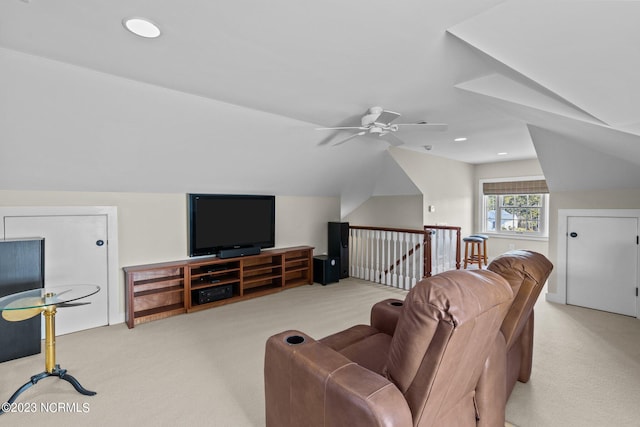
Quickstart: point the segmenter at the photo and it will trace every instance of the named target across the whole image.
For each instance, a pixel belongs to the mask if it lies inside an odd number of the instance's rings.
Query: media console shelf
[[[222,259],[214,257],[202,258],[172,262],[124,267],[126,286],[126,321],[129,329],[138,324],[179,314],[210,308],[276,292],[289,288],[313,283],[313,247],[304,246],[262,251],[259,255]]]

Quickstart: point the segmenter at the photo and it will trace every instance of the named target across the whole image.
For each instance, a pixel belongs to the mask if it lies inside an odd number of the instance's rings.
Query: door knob
[[[104,241],[100,239],[101,240],[97,240],[96,243],[97,246],[102,246],[104,245]]]
[[[574,238],[578,236],[579,235],[575,232],[572,232],[568,235],[570,235],[570,237]]]

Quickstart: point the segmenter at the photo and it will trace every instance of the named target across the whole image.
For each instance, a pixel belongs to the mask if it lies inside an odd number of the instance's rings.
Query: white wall
[[[17,206],[116,206],[118,211],[118,238],[119,270],[126,266],[187,259],[187,208],[186,195],[178,193],[129,193],[93,192],[27,191],[0,190],[0,206],[8,207]],[[302,197],[276,196],[276,247],[283,247],[301,245],[315,246],[315,253],[326,253],[327,239],[327,222],[340,220],[340,205],[338,197]],[[124,274],[120,276],[121,308],[124,313]]]
[[[479,182],[483,179],[514,178],[538,176],[543,176],[543,172],[538,161],[534,159],[530,160],[499,162],[477,165],[475,166],[474,213],[474,232],[480,232],[482,228],[480,221],[481,209],[480,205],[481,199]],[[521,239],[497,236],[493,236],[488,242],[488,253],[490,258],[495,257],[509,250],[516,249],[526,249],[535,251],[548,256],[548,240],[539,240]],[[550,228],[549,233],[555,230]]]
[[[422,195],[408,195],[406,196],[373,196],[350,214],[346,216],[343,220],[353,225],[379,227],[400,228],[415,229],[421,230],[423,227],[423,199]]]
[[[543,172],[537,160],[529,160],[473,165],[406,150],[390,150],[394,158],[416,185],[425,194],[421,196],[388,196],[372,197],[352,213],[343,219],[355,225],[383,226],[421,229],[423,224],[432,224],[445,223],[449,225],[462,227],[462,236],[481,231],[479,220],[479,183],[481,179],[542,176]],[[548,255],[548,241],[496,237],[491,239],[488,245],[489,256],[494,257],[512,249],[528,249]],[[435,212],[427,212],[430,205],[435,206]]]
[[[276,196],[276,247],[285,247],[303,245],[309,245],[314,246],[314,253],[323,254],[327,252],[327,222],[332,221],[340,221],[340,201],[338,197],[292,197]]]
[[[542,169],[539,163],[536,159],[529,160],[509,161],[480,164],[475,166],[475,180],[494,178],[510,178],[526,176],[536,176],[543,175]]]
[[[391,148],[390,153],[423,194],[423,221],[425,225],[443,224],[462,227],[463,236],[471,233],[473,221],[474,175],[473,165],[400,148]],[[435,212],[428,212],[428,206],[435,206]]]

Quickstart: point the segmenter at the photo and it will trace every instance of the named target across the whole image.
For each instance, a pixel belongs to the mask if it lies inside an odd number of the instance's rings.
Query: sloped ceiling
[[[528,123],[531,137],[551,190],[562,191],[640,187],[640,174],[636,171],[640,163],[640,119],[637,113],[640,109],[640,75],[636,71],[640,63],[639,49],[640,31],[636,18],[640,15],[640,3],[635,1],[508,1],[447,30],[505,67],[500,72],[459,83],[456,87],[479,96],[496,107]]]
[[[617,157],[587,145],[580,139],[576,140],[575,137],[530,126],[530,131],[540,154],[540,162],[545,165],[545,170],[552,170],[551,174],[545,173],[549,187],[557,191],[573,191],[578,184],[581,189],[597,190],[637,188],[638,183],[640,183],[640,168],[636,162]],[[579,166],[581,183],[575,183],[575,166]]]
[[[607,165],[640,163],[638,147],[640,87],[638,73],[640,31],[634,19],[640,11],[637,1],[499,1],[405,0],[398,2],[371,0],[308,2],[241,0],[235,2],[115,0],[7,0],[0,3],[0,182],[1,188],[109,191],[272,193],[282,195],[329,195],[341,197],[344,213],[372,195],[412,193],[416,189],[388,155],[386,141],[363,136],[340,146],[331,145],[350,134],[314,130],[318,127],[358,124],[359,117],[374,104],[403,114],[399,122],[448,122],[448,132],[401,130],[405,149],[425,152],[424,145],[432,146],[429,154],[471,163],[536,158],[536,149],[547,179],[567,190],[587,186],[583,170],[555,160],[558,144],[608,156]],[[160,25],[163,35],[151,41],[124,31],[123,18],[143,15]],[[606,187],[620,184],[607,171],[597,181]]]

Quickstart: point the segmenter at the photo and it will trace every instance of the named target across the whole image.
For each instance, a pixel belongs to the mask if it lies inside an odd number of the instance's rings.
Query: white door
[[[638,267],[638,218],[621,217],[569,216],[567,220],[567,267],[566,271],[567,289],[567,302],[566,303],[636,317],[636,294]]]
[[[107,215],[54,215],[50,216],[25,216],[5,217],[5,234],[6,238],[27,237],[45,237],[45,287],[49,287],[80,284],[94,284],[100,286],[100,291],[96,294],[77,302],[90,302],[90,304],[74,307],[58,308],[56,316],[56,334],[59,335],[108,324],[108,287],[107,224]]]

